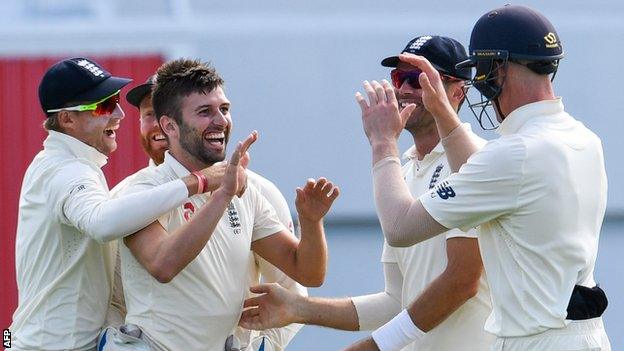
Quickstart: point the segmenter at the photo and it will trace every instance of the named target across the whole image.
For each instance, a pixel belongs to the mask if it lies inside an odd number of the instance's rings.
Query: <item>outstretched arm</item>
[[[318,325],[336,329],[353,331],[374,329],[391,319],[401,309],[400,298],[402,283],[402,276],[395,262],[390,264],[384,264],[384,274],[386,281],[386,288],[384,292],[351,298],[329,298],[307,297],[294,294],[275,284],[265,284],[250,288],[252,292],[263,294],[246,300],[243,306],[247,308],[243,313],[239,323],[243,328],[258,330],[285,325],[292,323],[300,323]]]
[[[434,328],[445,320],[468,300],[477,294],[479,286],[479,281],[483,270],[481,258],[476,238],[461,237],[447,239],[447,253],[448,263],[446,268],[410,305],[407,310],[411,327],[423,334]],[[418,339],[407,339],[402,343],[396,343],[398,337],[388,338],[387,335],[395,335],[387,331],[397,327],[394,319],[376,331],[373,335],[347,348],[350,351],[362,351],[383,349],[385,351],[399,350]]]
[[[297,188],[296,204],[301,228],[301,241],[297,240],[290,232],[283,231],[252,242],[252,250],[304,286],[320,286],[324,280],[327,261],[327,247],[322,220],[339,194],[339,189],[323,177],[316,181],[309,179],[303,188]]]

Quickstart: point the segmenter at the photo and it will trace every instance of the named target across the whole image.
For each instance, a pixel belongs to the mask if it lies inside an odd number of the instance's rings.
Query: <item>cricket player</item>
[[[176,177],[158,187],[117,199],[111,199],[105,177],[100,168],[106,164],[108,157],[117,147],[116,134],[125,115],[118,103],[120,90],[132,80],[113,76],[91,59],[78,57],[60,61],[47,70],[39,86],[39,100],[46,117],[44,125],[48,135],[43,144],[43,150],[36,155],[25,173],[20,195],[16,242],[16,267],[18,291],[18,306],[13,316],[13,348],[19,350],[90,350],[95,348],[98,336],[103,326],[110,302],[114,261],[114,249],[109,242],[143,228],[164,213],[184,204],[190,195],[196,194],[199,182],[196,176]],[[210,169],[203,169],[200,173],[204,178],[216,181],[220,176]]]
[[[601,225],[605,211],[607,182],[600,138],[564,111],[563,100],[554,94],[551,80],[563,55],[562,44],[552,24],[539,12],[524,6],[507,5],[484,14],[473,27],[470,43],[470,58],[457,67],[477,67],[472,83],[482,95],[482,101],[471,105],[477,116],[482,116],[487,105],[492,104],[498,121],[500,137],[479,149],[460,122],[448,99],[439,73],[424,56],[402,55],[400,59],[423,70],[418,80],[423,88],[423,104],[433,115],[454,173],[427,193],[417,198],[412,197],[401,181],[401,171],[396,149],[396,138],[414,105],[407,106],[400,113],[392,87],[388,82],[365,84],[368,101],[359,93],[357,99],[361,107],[364,127],[373,147],[375,200],[383,228],[396,227],[400,230],[383,230],[391,246],[407,246],[428,239],[455,227],[466,229],[479,226],[479,242],[492,297],[493,309],[485,325],[486,330],[498,337],[491,350],[611,350],[601,317],[607,303],[605,293],[595,285],[593,274]],[[393,350],[426,336],[426,326],[411,311],[404,311],[372,335],[380,350]]]
[[[246,306],[255,307],[242,313],[241,325],[257,328],[263,328],[295,321],[347,330],[375,330],[387,322],[404,308],[409,308],[429,332],[426,337],[407,346],[404,350],[433,351],[470,350],[479,351],[489,349],[494,337],[483,330],[483,325],[491,310],[489,292],[482,270],[482,265],[475,230],[464,231],[452,229],[443,234],[413,246],[402,248],[391,247],[384,242],[382,259],[385,281],[385,291],[376,294],[339,299],[307,298],[292,296],[278,287],[267,285],[252,289],[267,295],[248,299]],[[402,156],[406,161],[402,168],[403,181],[413,196],[418,196],[428,191],[448,176],[451,172],[433,117],[422,105],[422,90],[418,82],[420,69],[399,60],[398,55],[384,58],[381,65],[394,68],[391,75],[400,109],[412,103],[418,106],[409,116],[404,128],[412,135],[415,144]],[[422,35],[411,40],[402,52],[421,55],[430,59],[442,77],[446,94],[454,110],[458,110],[465,99],[464,82],[470,79],[471,73],[469,68],[456,69],[454,65],[468,58],[464,47],[454,39],[442,36]],[[485,142],[473,136],[482,146]]]
[[[153,75],[144,83],[129,90],[126,96],[127,101],[139,110],[140,118],[140,130],[141,144],[144,150],[149,157],[150,168],[164,163],[165,152],[168,148],[167,141],[157,121],[152,104],[152,91],[157,77]],[[232,340],[233,346],[241,349],[250,348],[251,342],[270,344],[276,350],[283,350],[301,328],[302,324],[292,324],[279,328],[275,328],[258,332],[238,327]],[[275,282],[296,294],[303,296],[307,295],[307,289],[296,282],[274,266],[252,251],[250,251],[249,286],[258,284],[262,280],[268,283]],[[294,228],[290,210],[284,197],[276,186],[267,179],[247,169],[247,180],[256,187],[269,202],[275,210],[280,222],[294,234]],[[122,310],[125,319],[125,301],[123,301],[123,295],[120,272],[118,269],[115,276],[118,289],[114,293],[113,301],[116,305],[115,309]],[[125,187],[125,181],[117,188],[112,190],[113,193]],[[220,164],[212,167],[220,167]]]
[[[309,180],[303,188],[298,189],[296,202],[301,228],[300,241],[282,225],[269,202],[251,182],[241,198],[233,196],[242,192],[245,183],[239,182],[234,189],[221,187],[210,194],[192,197],[187,203],[164,215],[144,229],[129,236],[121,246],[122,278],[127,307],[126,323],[139,327],[143,339],[155,350],[175,350],[183,345],[186,350],[223,350],[227,338],[237,324],[248,285],[250,261],[250,249],[303,285],[319,286],[324,278],[327,256],[322,219],[338,195],[338,189],[322,177],[319,181]],[[222,161],[232,124],[229,101],[222,88],[223,81],[213,67],[195,60],[178,59],[164,64],[157,72],[156,86],[152,96],[155,113],[168,142],[168,150],[161,165],[143,170],[135,175],[120,192],[120,196],[156,186],[173,178]],[[252,133],[246,140],[245,147],[255,140],[256,134]]]

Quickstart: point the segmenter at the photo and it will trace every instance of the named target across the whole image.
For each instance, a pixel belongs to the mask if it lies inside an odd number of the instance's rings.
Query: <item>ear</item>
[[[175,120],[167,115],[162,115],[160,119],[159,120],[160,127],[163,132],[170,138],[178,135],[178,126]]]
[[[59,124],[62,130],[65,130],[70,131],[75,129],[78,117],[77,114],[64,110],[62,110],[58,112],[58,117]]]
[[[451,99],[452,104],[455,106],[459,105],[460,102],[464,99],[466,91],[465,86],[463,83],[457,83],[453,84],[452,89],[449,95]]]

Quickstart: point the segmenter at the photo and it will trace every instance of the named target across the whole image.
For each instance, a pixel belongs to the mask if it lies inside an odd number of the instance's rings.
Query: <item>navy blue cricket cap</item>
[[[39,86],[39,99],[42,108],[45,114],[49,110],[63,108],[67,103],[76,102],[95,102],[107,97],[119,90],[133,80],[128,78],[115,77],[95,62],[86,58],[72,58],[60,61],[49,68],[44,75]]]
[[[409,53],[425,57],[438,71],[453,77],[464,80],[471,79],[471,68],[456,68],[456,64],[468,59],[464,45],[449,37],[425,35],[414,38],[410,41],[401,53]],[[392,56],[386,58],[381,61],[381,65],[387,67],[396,67],[400,60],[398,56]]]
[[[470,58],[458,65],[461,67],[475,66],[478,60],[497,58],[502,55],[506,55],[511,60],[542,61],[555,61],[564,58],[564,52],[558,35],[553,25],[544,15],[533,9],[525,6],[509,4],[490,11],[483,15],[476,23],[472,31],[469,48]]]
[[[155,74],[147,78],[146,82],[131,89],[126,95],[126,100],[132,105],[139,108],[141,101],[149,94],[151,94],[153,88],[156,83],[156,76]]]

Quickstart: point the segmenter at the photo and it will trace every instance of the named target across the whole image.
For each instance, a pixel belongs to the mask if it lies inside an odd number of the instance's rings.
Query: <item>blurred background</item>
[[[294,211],[294,189],[310,177],[326,176],[341,187],[342,194],[327,219],[330,254],[330,268],[324,287],[310,290],[310,295],[343,296],[375,292],[384,287],[379,262],[382,242],[372,197],[370,149],[361,127],[359,108],[353,97],[364,79],[388,79],[389,70],[379,65],[381,58],[399,53],[410,39],[421,34],[438,34],[454,37],[467,46],[472,26],[483,13],[505,2],[482,0],[477,3],[458,0],[445,0],[432,2],[352,0],[296,2],[292,1],[120,0],[94,1],[72,0],[4,0],[0,14],[0,166],[2,189],[0,193],[0,276],[4,279],[0,296],[0,328],[8,328],[17,300],[14,266],[14,239],[21,177],[32,158],[40,149],[46,134],[41,126],[44,118],[37,99],[37,87],[45,69],[62,58],[80,56],[93,58],[115,75],[133,77],[134,85],[142,83],[163,61],[181,56],[211,61],[226,81],[226,93],[231,101],[234,126],[232,140],[238,140],[255,128],[261,137],[251,150],[251,168],[273,181],[280,188]],[[609,201],[595,276],[611,298],[605,319],[614,350],[624,349],[624,308],[620,250],[624,243],[620,232],[624,223],[624,174],[623,140],[617,126],[621,126],[622,72],[618,62],[624,51],[624,2],[613,0],[606,1],[555,0],[522,2],[543,12],[556,26],[566,54],[555,80],[555,92],[563,97],[566,110],[602,137],[609,180]],[[110,187],[148,163],[138,142],[138,111],[124,103],[126,117],[118,136],[119,148],[111,157],[105,170]],[[337,349],[369,333],[338,332],[315,327],[305,327],[292,342],[290,350]],[[482,132],[468,108],[459,113],[485,139],[497,137],[494,132]],[[408,149],[411,137],[401,138],[401,149]]]

